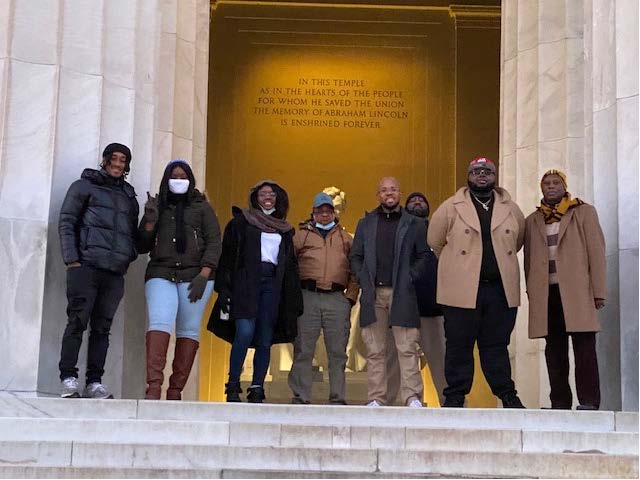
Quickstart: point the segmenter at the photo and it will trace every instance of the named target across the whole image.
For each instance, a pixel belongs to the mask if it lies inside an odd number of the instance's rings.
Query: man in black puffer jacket
[[[130,170],[131,152],[124,144],[112,143],[105,148],[100,170],[84,169],[80,180],[75,181],[68,190],[60,212],[59,231],[63,259],[67,267],[67,308],[68,322],[63,335],[59,367],[63,398],[79,398],[77,360],[84,332],[91,323],[87,356],[86,385],[83,396],[91,398],[113,398],[101,381],[109,343],[109,334],[113,318],[124,293],[124,277],[129,265],[137,256],[136,246],[137,226],[139,209],[134,188],[125,179]]]
[[[444,400],[443,390],[446,386],[444,371],[445,342],[444,335],[444,321],[440,307],[436,302],[437,271],[438,261],[433,251],[429,248],[425,258],[425,267],[419,277],[414,281],[421,321],[420,334],[420,344],[430,370],[432,380],[442,406]],[[413,192],[407,198],[405,207],[408,213],[424,219],[428,228],[429,223],[428,219],[430,208],[426,196],[420,192]],[[399,390],[399,368],[396,355],[388,355],[387,360],[387,370],[398,374],[389,374],[388,393],[390,399],[395,399]]]

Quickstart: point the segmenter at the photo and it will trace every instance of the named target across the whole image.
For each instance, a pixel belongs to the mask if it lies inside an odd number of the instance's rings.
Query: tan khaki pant
[[[447,386],[444,373],[445,341],[444,332],[444,319],[441,315],[434,317],[421,317],[420,340],[420,344],[429,368],[433,382],[439,398],[440,406],[444,401],[443,389]],[[395,347],[392,334],[389,333],[387,343],[387,367],[388,377],[387,404],[391,405],[395,403],[400,388],[399,371],[399,366]]]
[[[375,306],[376,322],[362,329],[362,335],[367,348],[368,396],[368,402],[375,400],[383,404],[387,404],[387,386],[388,382],[387,367],[387,336],[389,328],[389,316],[393,295],[393,289],[389,287],[378,287],[376,291]],[[413,399],[421,400],[423,393],[423,385],[419,367],[419,329],[394,326],[391,329],[400,369],[400,391],[402,402],[406,404]]]

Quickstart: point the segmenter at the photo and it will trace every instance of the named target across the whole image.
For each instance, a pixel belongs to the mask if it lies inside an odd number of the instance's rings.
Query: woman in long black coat
[[[225,392],[229,402],[240,402],[240,376],[248,348],[255,347],[252,383],[248,390],[247,401],[261,404],[265,398],[264,381],[269,365],[271,344],[293,342],[297,333],[297,317],[302,314],[302,298],[293,243],[294,228],[285,220],[289,205],[287,192],[274,181],[264,180],[255,185],[250,192],[248,209],[232,208],[233,217],[225,228],[222,251],[216,274],[215,289],[219,295],[208,327],[218,336],[232,343],[229,377]]]

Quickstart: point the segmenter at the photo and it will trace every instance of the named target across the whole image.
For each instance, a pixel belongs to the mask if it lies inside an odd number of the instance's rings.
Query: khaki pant
[[[295,399],[307,403],[311,402],[313,377],[312,363],[317,342],[322,329],[327,352],[329,369],[330,403],[345,403],[345,369],[347,358],[346,349],[349,338],[350,326],[349,314],[352,306],[342,292],[322,293],[303,290],[304,312],[298,319],[298,334],[294,342],[294,358],[292,367],[288,378],[288,382]]]
[[[447,384],[444,373],[445,342],[444,329],[444,319],[441,315],[434,317],[421,317],[420,340],[420,345],[425,356],[439,400],[441,406],[444,402],[444,396],[443,391]],[[392,335],[389,333],[388,338],[387,364],[388,378],[387,397],[389,406],[395,403],[400,387],[399,374],[399,366],[395,347]]]
[[[377,287],[376,291],[375,308],[376,322],[362,329],[362,335],[367,348],[368,396],[368,402],[375,400],[383,404],[387,404],[387,387],[388,383],[387,360],[387,337],[389,329],[389,316],[393,295],[393,289],[389,287]],[[423,385],[419,367],[419,329],[395,326],[391,328],[399,366],[400,392],[403,404],[407,404],[410,400],[415,399],[421,400],[423,393]]]

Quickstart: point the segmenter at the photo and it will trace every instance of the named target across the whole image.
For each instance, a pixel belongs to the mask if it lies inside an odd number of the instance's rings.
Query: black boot
[[[229,381],[225,386],[226,402],[240,402],[242,401],[239,395],[242,391],[239,381],[235,382]]]
[[[446,396],[445,399],[444,403],[442,405],[443,408],[464,408],[464,397],[454,396]]]
[[[524,409],[526,408],[522,403],[515,391],[509,393],[505,395],[501,398],[503,404],[503,408],[513,408]]]
[[[249,403],[262,403],[266,398],[263,386],[252,386],[248,388],[247,399]]]

